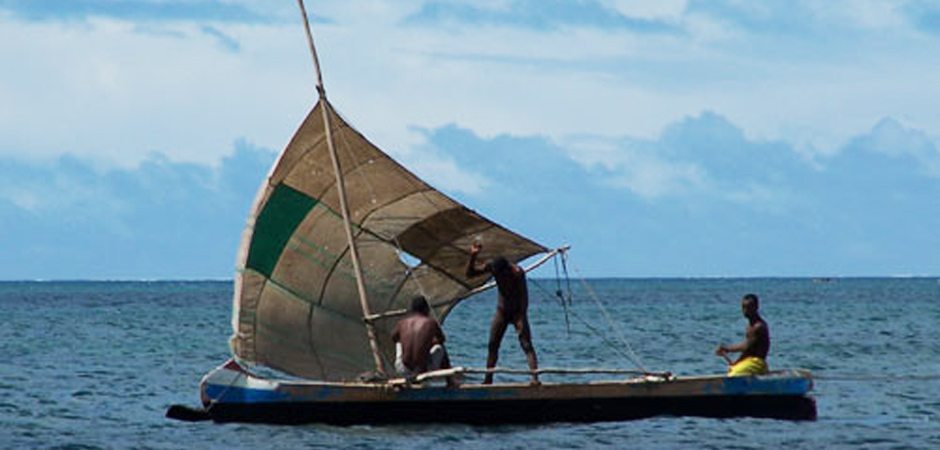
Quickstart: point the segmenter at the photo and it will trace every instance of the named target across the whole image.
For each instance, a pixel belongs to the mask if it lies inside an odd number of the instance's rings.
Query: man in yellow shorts
[[[748,319],[745,340],[736,344],[728,345],[720,344],[714,353],[719,356],[727,357],[727,353],[740,353],[739,359],[729,364],[728,376],[744,376],[765,374],[769,371],[766,361],[770,346],[770,339],[768,326],[759,313],[759,298],[754,294],[747,294],[742,298],[741,305],[743,315]]]

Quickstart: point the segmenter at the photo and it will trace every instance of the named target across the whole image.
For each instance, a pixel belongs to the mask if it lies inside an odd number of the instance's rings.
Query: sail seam
[[[442,192],[434,188],[422,180],[409,170],[383,152],[356,129],[350,125],[346,119],[331,104],[330,109],[343,125],[338,125],[348,129],[381,155],[385,157],[397,168],[408,175],[413,179],[431,188],[422,192],[427,192],[432,190],[440,193],[442,197],[457,205],[464,210],[474,214],[484,221],[488,222],[499,229],[517,237],[529,244],[539,248],[540,252],[548,251],[549,249],[488,219]],[[436,206],[434,202],[428,198],[429,203]]]
[[[361,317],[347,315],[335,309],[319,304],[314,303],[300,293],[286,285],[273,279],[269,279],[270,284],[287,294],[296,301],[299,301],[337,317],[341,318],[351,323],[362,323]]]

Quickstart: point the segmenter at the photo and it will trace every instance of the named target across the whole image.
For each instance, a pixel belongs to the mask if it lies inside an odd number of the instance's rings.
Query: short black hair
[[[748,293],[742,297],[742,300],[745,301],[753,302],[755,308],[759,308],[759,299],[757,295],[752,293]]]
[[[420,296],[413,297],[409,311],[412,312],[417,312],[421,313],[425,315],[429,314],[430,310],[429,304],[424,296]]]
[[[503,273],[508,270],[510,266],[509,261],[505,257],[501,256],[497,256],[489,262],[489,266],[492,272],[495,274]]]

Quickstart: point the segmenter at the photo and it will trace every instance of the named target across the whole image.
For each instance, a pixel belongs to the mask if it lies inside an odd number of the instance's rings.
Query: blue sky
[[[427,181],[495,220],[550,246],[571,243],[573,263],[587,276],[805,276],[940,275],[940,91],[939,74],[940,2],[920,0],[900,1],[561,0],[308,1],[331,101],[359,130]],[[294,1],[222,0],[0,0],[0,207],[0,279],[82,279],[231,278],[237,244],[256,187],[315,100],[312,69]]]

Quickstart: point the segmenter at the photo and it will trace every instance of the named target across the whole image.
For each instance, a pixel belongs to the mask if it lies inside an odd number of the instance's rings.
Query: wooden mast
[[[342,216],[351,259],[353,266],[363,317],[371,317],[367,294],[364,282],[356,244],[353,236],[344,180],[334,143],[328,109],[329,105],[322,79],[322,75],[306,11],[303,0],[297,0],[302,16],[308,44],[313,59],[317,80],[316,88],[322,101],[321,110],[326,136],[326,140],[335,174]],[[378,345],[373,321],[365,320],[366,329],[374,359],[376,370],[382,376],[386,375]]]

